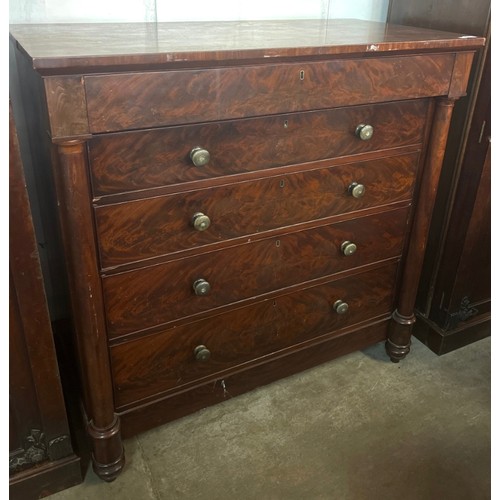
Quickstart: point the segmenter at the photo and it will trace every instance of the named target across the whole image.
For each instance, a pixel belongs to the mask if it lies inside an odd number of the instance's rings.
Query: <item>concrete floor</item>
[[[341,358],[212,407],[125,441],[127,464],[121,476],[111,484],[100,482],[90,470],[83,484],[50,496],[50,500],[149,500],[201,499],[326,500],[478,500],[490,498],[490,338],[438,357],[415,339],[409,357],[398,365],[388,362],[382,344]]]

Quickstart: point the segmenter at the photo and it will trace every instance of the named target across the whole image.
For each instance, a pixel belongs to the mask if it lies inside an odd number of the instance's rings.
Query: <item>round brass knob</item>
[[[211,221],[209,217],[201,212],[196,212],[192,217],[192,224],[197,231],[204,231],[210,227]]]
[[[194,350],[194,354],[196,361],[205,362],[209,360],[211,355],[211,352],[203,345],[198,345]]]
[[[341,245],[341,251],[345,256],[349,256],[354,254],[356,252],[357,248],[356,244],[353,243],[349,241],[344,241]]]
[[[359,124],[356,128],[355,133],[358,138],[365,141],[371,139],[373,135],[374,131],[374,129],[371,125],[367,124]]]
[[[197,279],[193,284],[193,288],[196,295],[200,296],[204,296],[209,294],[211,288],[209,282],[204,279]]]
[[[349,185],[348,190],[349,194],[355,198],[362,198],[364,195],[366,190],[364,185],[363,184],[359,184],[356,182],[354,182]]]
[[[342,301],[343,300],[338,300],[333,304],[333,308],[337,314],[344,314],[348,311],[349,307],[347,303]]]
[[[200,147],[194,147],[190,152],[190,158],[192,162],[195,166],[200,167],[206,165],[210,160],[210,154],[207,150]]]

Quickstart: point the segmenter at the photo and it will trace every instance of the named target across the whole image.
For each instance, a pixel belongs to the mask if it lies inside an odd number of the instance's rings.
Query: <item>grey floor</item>
[[[490,498],[490,338],[438,357],[415,339],[408,359],[398,364],[388,363],[382,344],[341,358],[212,407],[125,441],[127,464],[121,476],[111,484],[99,481],[91,470],[82,484],[51,496],[51,500],[97,500],[101,499],[144,500],[198,499],[333,500],[417,500],[478,500]]]

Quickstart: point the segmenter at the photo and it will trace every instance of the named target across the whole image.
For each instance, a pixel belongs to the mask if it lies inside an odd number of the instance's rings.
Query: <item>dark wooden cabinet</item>
[[[35,238],[14,122],[11,114],[10,122],[9,203],[9,254],[9,427],[10,433],[9,448],[10,498],[24,500],[39,498],[79,483],[82,479],[80,460],[73,451],[65,404],[61,384]]]
[[[431,222],[429,240],[417,297],[417,322],[413,333],[439,355],[490,335],[491,311],[491,207],[490,198],[491,163],[490,148],[491,120],[491,59],[490,36],[490,1],[440,1],[430,0],[406,1],[392,0],[388,19],[392,22],[420,27],[458,31],[486,37],[486,46],[478,51],[472,69],[466,97],[460,101],[453,113],[433,217]]]
[[[11,27],[26,98],[37,101],[39,127],[48,130],[45,153],[39,154],[39,168],[53,169],[66,256],[88,434],[93,450],[94,469],[104,480],[113,480],[125,464],[121,435],[128,436],[287,375],[383,340],[390,359],[396,363],[409,353],[416,291],[454,102],[464,95],[475,50],[485,44],[482,38],[354,20],[296,21]]]

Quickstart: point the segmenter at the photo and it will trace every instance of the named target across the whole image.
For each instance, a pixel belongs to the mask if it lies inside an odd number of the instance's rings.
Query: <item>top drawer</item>
[[[346,59],[301,63],[266,64],[253,66],[87,76],[85,84],[90,132],[97,133],[187,123],[192,123],[270,114],[328,108],[349,105],[444,95],[448,90],[455,59],[455,54],[420,55],[376,58]]]

